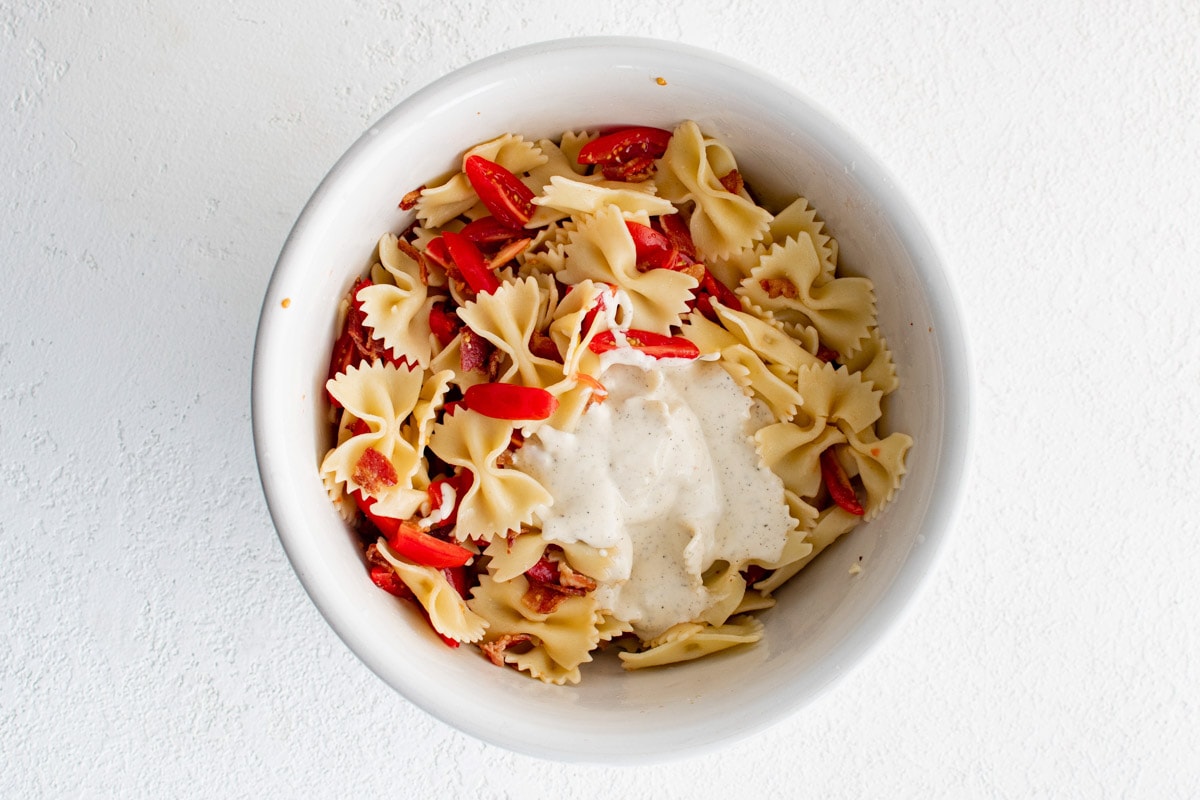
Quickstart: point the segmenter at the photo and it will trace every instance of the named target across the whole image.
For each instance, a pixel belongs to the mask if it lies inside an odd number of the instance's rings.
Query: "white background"
[[[1200,528],[1197,524],[1200,303],[1200,7],[1190,2],[821,3],[679,2],[241,2],[181,3],[0,0],[0,797],[257,797],[778,797],[1183,797],[1200,795]],[[800,715],[716,755],[637,768],[558,765],[512,754],[463,736],[415,709],[360,665],[322,621],[287,564],[265,508],[255,468],[249,417],[250,363],[259,304],[289,226],[324,173],[367,125],[408,94],[451,69],[511,46],[562,36],[607,33],[657,36],[719,50],[791,82],[855,131],[900,180],[937,236],[962,299],[977,370],[977,435],[971,489],[947,559],[920,607],[864,666]]]

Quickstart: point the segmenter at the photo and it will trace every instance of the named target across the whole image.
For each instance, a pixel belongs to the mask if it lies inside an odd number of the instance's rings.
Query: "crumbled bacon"
[[[409,192],[404,195],[399,204],[399,209],[407,211],[415,207],[419,199],[422,192],[426,187],[423,185]]]
[[[798,289],[788,278],[770,278],[760,280],[760,285],[765,293],[771,298],[775,298],[782,297],[790,299],[795,299],[798,295]]]
[[[485,364],[485,371],[489,382],[494,382],[498,380],[505,357],[504,351],[492,347]]]
[[[563,601],[574,594],[565,590],[561,587],[555,585],[530,582],[529,586],[522,598],[522,604],[537,614],[549,614],[554,612]]]
[[[582,596],[594,590],[597,584],[593,579],[572,569],[564,561],[552,557],[548,554],[559,550],[550,550],[534,565],[524,573],[529,585],[522,599],[522,603],[536,613],[543,614],[552,613],[563,601],[572,596]]]
[[[839,360],[840,356],[839,352],[823,344],[819,346],[816,356],[818,359],[826,363],[834,362]]]
[[[486,370],[490,359],[495,349],[489,342],[473,330],[465,326],[461,328],[460,359],[461,368],[465,372]]]
[[[563,363],[563,358],[556,344],[552,338],[546,334],[535,330],[531,335],[529,342],[530,352],[535,356],[559,363]]]
[[[529,237],[510,242],[502,247],[495,256],[490,259],[489,263],[489,267],[494,270],[506,264],[525,250],[532,241]]]
[[[733,194],[740,194],[744,187],[744,182],[740,173],[737,169],[733,169],[718,180],[725,190]]]
[[[523,633],[516,634],[504,634],[492,641],[481,643],[479,646],[484,655],[496,666],[504,666],[504,654],[507,649],[515,645],[531,642],[531,634]]]
[[[577,572],[564,562],[559,561],[559,583],[565,589],[576,589],[585,594],[595,590],[597,586],[596,581],[582,573]]]
[[[363,453],[356,464],[350,479],[368,495],[377,497],[383,489],[396,485],[399,480],[399,476],[390,460],[376,449],[368,448]]]

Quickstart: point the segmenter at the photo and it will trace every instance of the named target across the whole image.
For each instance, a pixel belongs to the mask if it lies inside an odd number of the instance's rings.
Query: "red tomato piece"
[[[864,516],[864,510],[846,473],[837,458],[832,446],[823,451],[819,458],[822,476],[832,498],[837,505],[846,511],[857,516]]]
[[[525,233],[524,229],[510,227],[493,216],[485,216],[470,222],[461,229],[460,234],[482,248],[492,245],[505,244],[524,237]]]
[[[447,346],[454,338],[463,324],[461,320],[445,301],[440,301],[433,304],[430,309],[429,320],[431,330],[442,346]]]
[[[511,228],[521,229],[527,224],[535,211],[533,203],[534,192],[526,186],[511,172],[502,166],[477,155],[466,158],[465,172],[472,186],[483,204],[498,221]]]
[[[640,157],[660,158],[665,152],[672,136],[672,132],[652,127],[630,127],[601,136],[585,145],[580,151],[577,160],[579,164],[593,164],[622,163]]]
[[[701,283],[701,288],[714,299],[726,306],[735,310],[742,309],[741,302],[737,295],[722,282],[718,279],[706,268],[704,277]]]
[[[492,418],[510,420],[538,420],[545,419],[552,415],[558,406],[558,400],[546,390],[538,387],[526,387],[503,383],[483,383],[468,387],[463,396],[463,404],[469,409]]]
[[[439,265],[444,269],[449,268],[451,264],[451,260],[444,239],[440,236],[429,241],[424,252],[425,256]]]
[[[648,226],[626,220],[626,226],[634,243],[637,259],[641,261],[654,251],[667,251],[673,249],[670,239],[664,234]]]
[[[631,329],[623,332],[628,345],[655,358],[676,358],[695,359],[701,354],[697,345],[684,337],[676,336],[669,336],[648,331]],[[613,331],[609,330],[597,334],[589,344],[589,349],[598,354],[616,349],[618,345]]]
[[[474,556],[470,551],[456,544],[438,538],[426,533],[412,523],[373,513],[374,499],[365,496],[357,490],[353,496],[360,509],[398,554],[417,564],[437,568],[462,566]]]
[[[477,293],[492,293],[501,286],[499,280],[490,267],[488,261],[475,244],[461,234],[447,231],[441,236],[445,241],[449,256],[469,287]]]

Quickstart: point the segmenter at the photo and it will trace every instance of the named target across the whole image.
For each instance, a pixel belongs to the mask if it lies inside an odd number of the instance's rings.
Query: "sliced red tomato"
[[[863,516],[865,512],[845,471],[837,459],[834,449],[830,447],[823,451],[819,458],[822,476],[832,498],[837,505],[846,511],[857,516]]]
[[[640,157],[660,158],[665,152],[672,136],[671,131],[650,127],[629,127],[601,136],[585,145],[580,151],[577,160],[579,164],[591,164],[624,163]]]
[[[499,280],[490,267],[489,262],[475,244],[461,234],[447,231],[442,236],[445,242],[450,258],[469,287],[477,293],[492,294],[500,285]]]
[[[653,252],[660,251],[668,251],[672,249],[672,244],[666,235],[648,226],[635,222],[627,220],[625,224],[634,243],[637,258],[640,262]]]
[[[655,358],[676,358],[695,359],[701,354],[697,345],[684,337],[676,336],[669,336],[648,331],[631,329],[624,332],[625,339],[628,345]],[[608,330],[597,334],[589,344],[589,349],[597,354],[616,349],[618,345],[614,331]]]
[[[439,265],[444,269],[450,267],[451,261],[447,248],[446,243],[440,235],[427,243],[424,253],[425,256]]]
[[[706,268],[703,280],[701,282],[701,288],[713,298],[727,307],[737,310],[742,308],[740,299],[733,291],[717,278]]]
[[[446,301],[434,302],[430,309],[429,320],[431,330],[443,348],[448,345],[458,333],[463,324],[461,320]]]
[[[524,229],[511,227],[493,216],[485,216],[470,222],[461,229],[460,234],[470,240],[478,246],[485,249],[493,245],[502,245],[524,237],[525,233]]]
[[[410,522],[376,514],[373,509],[376,500],[364,496],[360,491],[354,491],[353,496],[360,509],[384,537],[393,550],[405,558],[420,565],[439,568],[462,566],[474,556],[470,551],[456,544],[432,536]]]
[[[519,229],[529,222],[535,210],[533,204],[534,192],[526,186],[511,172],[499,164],[476,155],[466,158],[465,172],[472,186],[483,204],[496,219],[508,227]]]
[[[503,383],[483,383],[468,387],[463,396],[463,404],[469,409],[492,418],[510,420],[539,420],[549,418],[557,408],[559,402],[551,393],[538,387],[526,387]]]

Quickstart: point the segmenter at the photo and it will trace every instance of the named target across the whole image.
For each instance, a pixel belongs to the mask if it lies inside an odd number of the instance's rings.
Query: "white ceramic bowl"
[[[621,38],[586,38],[543,43],[500,54],[462,68],[412,95],[368,130],[334,166],[304,209],[282,250],[264,301],[254,359],[253,423],[260,473],[272,516],[291,563],[316,605],[353,652],[408,700],[461,731],[515,751],[562,760],[634,763],[697,752],[761,730],[801,707],[850,671],[895,625],[931,572],[958,509],[966,470],[969,417],[968,360],[955,296],[925,228],[895,183],[853,136],[786,84],[717,54],[666,42]],[[748,183],[768,205],[805,194],[839,241],[842,270],[874,279],[882,328],[893,350],[903,385],[889,400],[887,426],[915,437],[902,490],[881,517],[840,540],[778,594],[778,606],[759,615],[767,631],[758,645],[679,666],[626,674],[610,656],[585,666],[582,684],[557,688],[490,664],[472,648],[447,649],[416,613],[370,584],[356,539],[328,502],[316,467],[330,443],[323,391],[339,299],[367,265],[380,234],[405,228],[412,216],[396,207],[401,194],[452,169],[465,148],[504,132],[555,138],[563,131],[631,123],[669,128],[687,117],[730,146]],[[852,579],[847,568],[861,556],[864,571]]]

